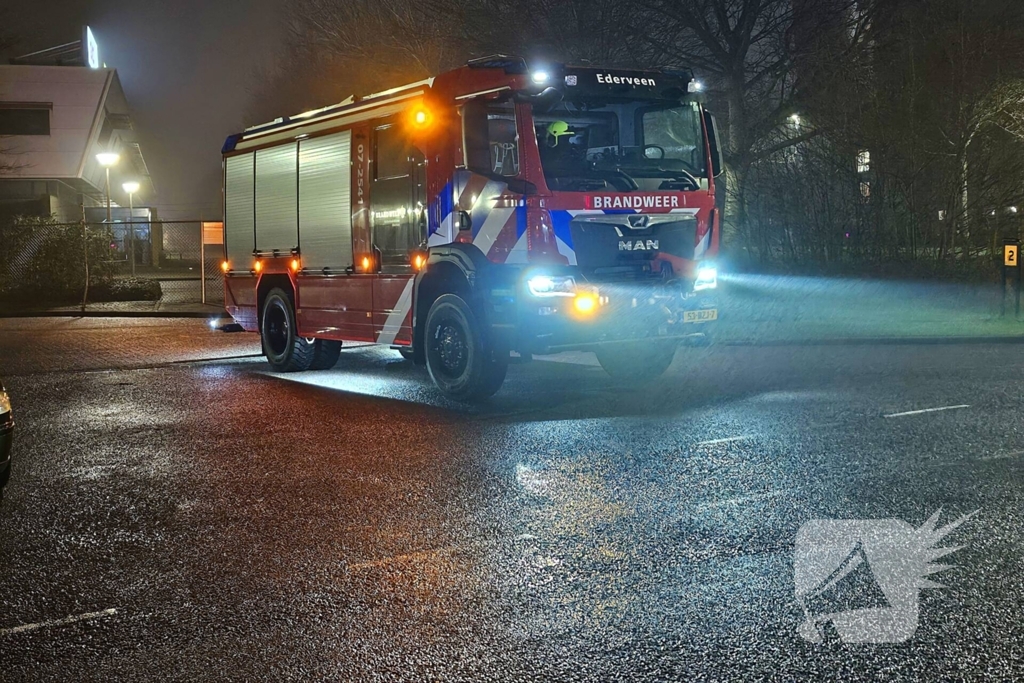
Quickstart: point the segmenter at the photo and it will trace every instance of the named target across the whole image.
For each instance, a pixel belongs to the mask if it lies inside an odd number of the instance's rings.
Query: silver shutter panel
[[[256,151],[256,243],[258,251],[265,252],[276,250],[286,254],[298,246],[297,197],[297,143],[284,145]]]
[[[352,265],[351,192],[351,130],[342,133],[301,141],[299,156],[299,211],[301,230],[303,267],[315,271],[325,269],[340,270]]]
[[[225,235],[227,259],[232,270],[248,270],[251,266],[254,243],[255,214],[254,197],[254,155],[250,153],[227,158],[225,162]]]

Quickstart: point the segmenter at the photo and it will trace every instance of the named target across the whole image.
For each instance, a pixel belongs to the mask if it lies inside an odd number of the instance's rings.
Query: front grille
[[[653,260],[659,253],[690,260],[694,258],[697,222],[693,216],[667,216],[663,214],[651,217],[652,223],[644,229],[633,229],[628,222],[630,214],[599,216],[582,216],[575,219],[569,224],[578,266],[583,269],[610,269],[623,266],[640,266]]]

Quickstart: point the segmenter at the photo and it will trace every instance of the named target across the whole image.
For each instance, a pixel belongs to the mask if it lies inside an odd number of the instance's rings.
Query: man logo
[[[619,251],[654,251],[660,248],[659,240],[623,240],[619,242]]]
[[[927,577],[950,567],[932,562],[959,549],[959,547],[938,547],[939,542],[976,513],[965,515],[946,526],[936,529],[939,511],[918,528],[900,520],[814,520],[806,523],[798,530],[795,548],[794,576],[796,597],[806,617],[797,630],[803,638],[812,642],[822,642],[826,632],[834,633],[843,643],[903,643],[913,636],[918,626],[920,588],[942,588]]]
[[[649,227],[650,219],[648,215],[635,215],[631,216],[628,216],[629,227],[633,229],[645,229]]]

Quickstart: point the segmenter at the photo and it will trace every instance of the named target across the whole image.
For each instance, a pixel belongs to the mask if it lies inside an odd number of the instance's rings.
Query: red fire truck
[[[425,365],[436,386],[450,399],[473,400],[492,395],[502,385],[510,359],[577,349],[592,349],[609,375],[634,381],[659,375],[669,366],[681,339],[705,335],[718,316],[714,296],[720,216],[714,188],[722,167],[714,120],[701,104],[700,85],[687,70],[632,71],[564,66],[530,69],[522,58],[498,56],[476,60],[435,78],[253,127],[229,138],[224,146],[225,292],[227,312],[247,331],[259,332],[270,367],[281,372],[331,368],[345,340],[394,346],[415,363]]]

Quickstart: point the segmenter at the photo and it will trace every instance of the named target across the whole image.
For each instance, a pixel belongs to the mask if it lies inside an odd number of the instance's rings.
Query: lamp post
[[[117,153],[111,152],[104,152],[96,155],[96,158],[100,165],[105,168],[106,176],[106,188],[107,224],[112,223],[111,210],[110,177],[110,168],[118,163],[120,157]]]
[[[134,240],[135,236],[134,229],[134,216],[133,195],[140,189],[140,184],[135,181],[127,181],[122,184],[122,188],[129,196],[129,205],[130,209],[129,220],[129,244],[132,273],[133,277],[136,273],[136,266]]]

